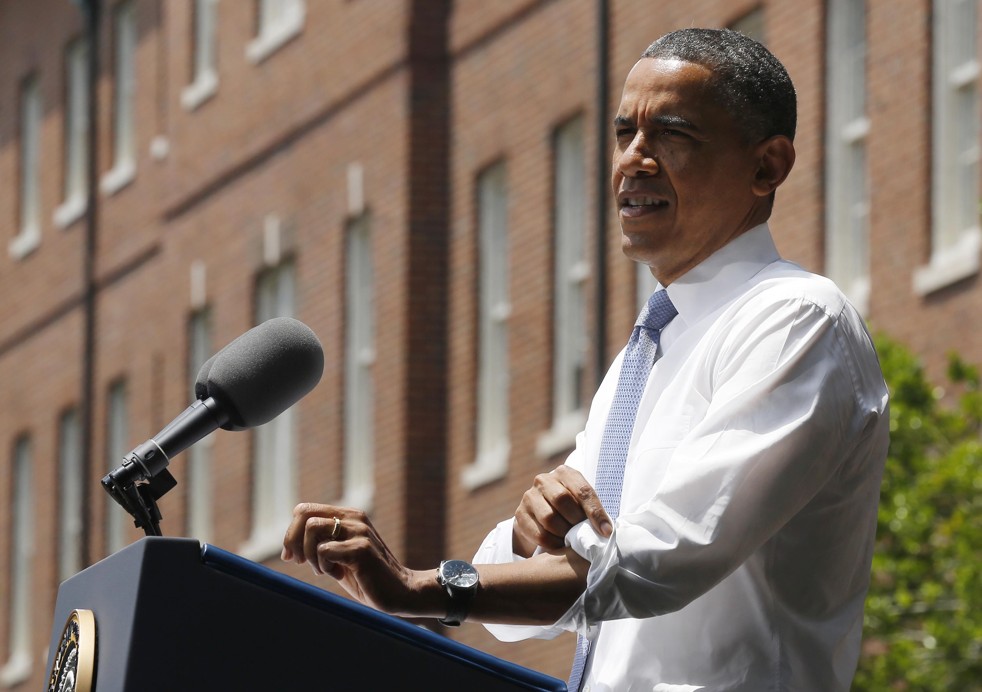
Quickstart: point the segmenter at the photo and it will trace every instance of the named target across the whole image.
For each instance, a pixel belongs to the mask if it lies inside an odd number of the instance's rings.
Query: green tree
[[[853,689],[874,692],[890,690],[982,691],[982,443],[982,394],[978,370],[952,355],[948,367],[949,392],[930,384],[918,360],[908,350],[888,338],[879,337],[876,344],[891,397],[891,442],[881,492],[876,549],[866,607],[863,650]]]

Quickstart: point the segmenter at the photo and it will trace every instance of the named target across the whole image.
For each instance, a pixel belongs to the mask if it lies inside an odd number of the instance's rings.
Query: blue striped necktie
[[[640,401],[655,359],[661,330],[678,314],[665,289],[660,289],[651,296],[642,310],[626,348],[616,388],[601,440],[595,487],[598,497],[613,521],[619,515],[625,464]],[[585,665],[589,654],[590,641],[580,634],[567,689],[574,691],[579,690]]]

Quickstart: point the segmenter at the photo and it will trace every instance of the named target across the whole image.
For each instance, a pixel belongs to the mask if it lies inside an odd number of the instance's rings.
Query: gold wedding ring
[[[334,525],[330,537],[332,541],[337,538],[338,533],[341,521],[338,517],[334,517]]]

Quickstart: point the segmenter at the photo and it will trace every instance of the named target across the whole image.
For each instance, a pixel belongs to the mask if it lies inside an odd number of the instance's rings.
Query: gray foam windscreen
[[[305,324],[292,318],[282,317],[266,321],[238,337],[204,363],[199,371],[194,388],[196,399],[212,397],[229,416],[229,421],[221,427],[228,430],[240,430],[261,425],[271,420],[298,401],[316,386],[323,372],[324,360],[322,347],[314,332]]]

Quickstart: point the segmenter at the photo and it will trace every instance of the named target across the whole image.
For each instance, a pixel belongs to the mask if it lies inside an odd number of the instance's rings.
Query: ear
[[[755,155],[757,162],[752,188],[756,195],[762,197],[768,196],[782,184],[789,174],[795,161],[795,151],[793,143],[788,137],[781,135],[775,135],[759,143],[755,148]]]

